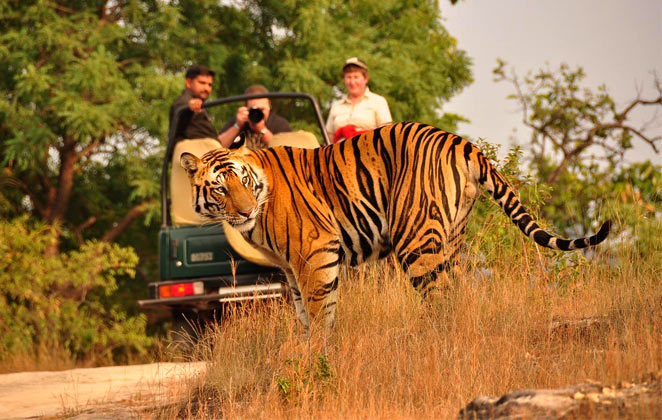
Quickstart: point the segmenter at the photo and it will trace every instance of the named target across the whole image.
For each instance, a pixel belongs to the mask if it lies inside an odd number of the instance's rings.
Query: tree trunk
[[[47,221],[51,224],[57,222],[61,223],[65,221],[65,216],[67,211],[72,189],[75,169],[75,165],[78,159],[78,156],[75,149],[76,142],[71,137],[65,138],[65,144],[60,150],[60,165],[59,176],[56,195],[52,203],[49,217]]]
[[[49,200],[48,206],[46,213],[48,216],[46,220],[49,224],[58,226],[64,223],[73,185],[75,167],[78,157],[75,149],[76,141],[70,136],[65,138],[63,147],[59,150],[60,160],[60,166],[58,183],[54,198]],[[45,256],[51,256],[59,253],[59,240],[55,240],[45,251]]]

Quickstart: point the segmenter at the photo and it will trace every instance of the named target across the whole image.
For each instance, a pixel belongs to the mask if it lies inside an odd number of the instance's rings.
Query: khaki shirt
[[[392,122],[391,114],[387,102],[385,98],[372,92],[366,87],[366,91],[359,103],[353,105],[347,94],[332,104],[326,125],[326,129],[332,139],[337,128],[352,124],[357,130],[370,130]]]

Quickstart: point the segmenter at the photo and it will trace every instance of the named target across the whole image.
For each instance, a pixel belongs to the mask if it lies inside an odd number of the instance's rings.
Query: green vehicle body
[[[167,307],[178,310],[212,311],[218,307],[218,303],[231,301],[283,296],[284,287],[279,286],[283,279],[280,270],[257,265],[245,260],[232,249],[220,225],[196,226],[166,227],[159,232],[159,264],[160,280],[149,284],[149,299],[138,301],[141,307]],[[159,293],[159,286],[185,283],[188,282],[202,282],[205,290],[202,295],[162,298]],[[247,286],[260,285],[264,286],[278,284],[279,287],[245,288]]]
[[[216,275],[223,276],[230,276],[234,274],[244,274],[260,271],[264,268],[244,260],[234,252],[227,240],[222,228],[216,224],[208,226],[195,226],[167,227],[159,232],[159,245],[161,281],[178,279],[207,277]]]
[[[175,144],[173,127],[175,127],[180,113],[185,107],[176,112],[171,125],[168,145],[164,159],[161,184],[162,224],[158,239],[159,261],[159,279],[149,284],[149,298],[137,301],[142,308],[169,308],[175,314],[186,314],[189,319],[192,315],[205,319],[221,308],[224,303],[237,301],[284,297],[287,293],[286,279],[279,269],[257,265],[244,259],[232,248],[220,224],[174,226],[171,219],[170,199],[168,196],[169,174]],[[303,99],[312,105],[323,140],[328,145],[328,140],[317,103],[310,95],[299,93],[284,93],[278,92],[258,95],[242,95],[206,102],[203,106],[207,108],[219,105],[260,97],[296,99]],[[160,296],[163,286],[194,284],[197,294],[182,296]]]

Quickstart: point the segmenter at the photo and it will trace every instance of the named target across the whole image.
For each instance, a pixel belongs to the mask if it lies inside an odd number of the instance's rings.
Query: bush
[[[117,289],[118,278],[122,276],[133,277],[138,259],[133,249],[102,242],[88,241],[77,250],[46,257],[44,252],[52,242],[57,240],[57,229],[41,224],[33,224],[25,217],[9,221],[0,221],[0,362],[20,356],[37,356],[45,350],[59,349],[76,361],[91,360],[97,363],[106,363],[114,361],[126,361],[137,355],[146,353],[153,341],[145,335],[146,319],[144,315],[128,316],[116,305],[103,304]]]

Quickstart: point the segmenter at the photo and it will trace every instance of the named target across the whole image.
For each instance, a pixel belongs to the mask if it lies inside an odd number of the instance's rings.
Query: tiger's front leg
[[[292,270],[284,270],[287,278],[290,290],[291,297],[293,301],[295,308],[296,313],[299,320],[302,324],[307,334],[308,334],[310,325],[309,322],[308,314],[304,305],[301,293],[295,276]]]
[[[295,265],[293,269],[305,308],[312,319],[317,322],[321,321],[323,326],[330,329],[334,326],[337,300],[337,293],[340,258],[340,245],[338,240],[334,243],[319,247],[306,258],[301,258]]]

